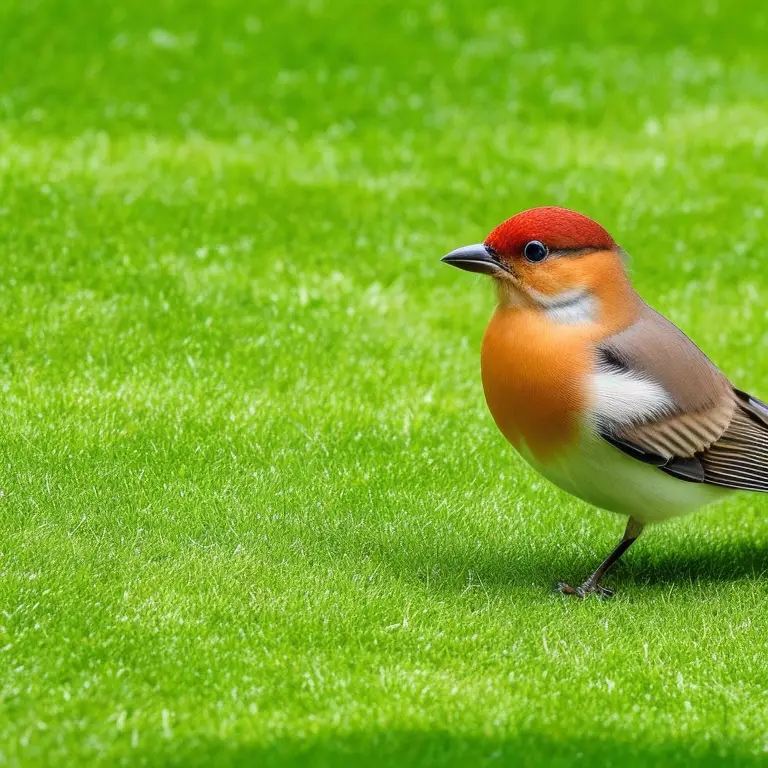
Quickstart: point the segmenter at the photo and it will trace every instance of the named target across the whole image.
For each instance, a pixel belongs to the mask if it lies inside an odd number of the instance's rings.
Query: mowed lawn
[[[631,269],[643,295],[690,334],[740,387],[768,398],[768,11],[761,3],[577,3],[384,2],[202,0],[9,0],[0,13],[0,765],[407,766],[765,764],[768,734],[768,498],[747,495],[649,532],[606,581],[619,591],[614,601],[574,601],[549,593],[554,581],[582,579],[615,544],[624,521],[569,498],[527,469],[497,432],[485,407],[479,377],[479,343],[494,300],[487,282],[438,263],[452,247],[480,240],[500,220],[533,204],[565,204],[599,219],[633,256]]]

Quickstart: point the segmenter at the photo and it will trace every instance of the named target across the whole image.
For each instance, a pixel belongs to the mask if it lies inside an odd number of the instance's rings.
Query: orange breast
[[[591,366],[591,333],[583,327],[557,325],[546,319],[542,313],[522,308],[498,308],[493,316],[484,336],[481,357],[482,378],[487,403],[498,428],[512,444],[518,448],[523,440],[537,459],[544,460],[576,438],[580,415],[584,412],[586,401],[586,384]]]

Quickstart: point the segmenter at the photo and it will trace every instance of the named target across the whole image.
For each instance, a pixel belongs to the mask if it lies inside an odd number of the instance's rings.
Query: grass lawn
[[[440,255],[481,238],[498,222],[524,207],[563,204],[598,218],[633,256],[633,274],[643,295],[693,337],[740,387],[768,398],[768,9],[762,3],[552,3],[414,2],[191,0],[7,0],[0,10],[0,427],[0,765],[420,766],[725,764],[764,765],[768,748],[768,521],[765,497],[742,495],[706,512],[649,531],[606,582],[619,591],[613,602],[568,600],[547,591],[557,579],[581,579],[614,546],[624,521],[567,497],[524,466],[491,423],[479,381],[479,342],[494,300],[487,282],[439,264]]]

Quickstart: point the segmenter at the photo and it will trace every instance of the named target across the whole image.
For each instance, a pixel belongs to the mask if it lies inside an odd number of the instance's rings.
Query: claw
[[[569,595],[584,599],[589,595],[595,595],[601,599],[610,599],[616,593],[611,589],[588,581],[578,587],[574,587],[564,582],[557,583],[555,591],[562,594]]]

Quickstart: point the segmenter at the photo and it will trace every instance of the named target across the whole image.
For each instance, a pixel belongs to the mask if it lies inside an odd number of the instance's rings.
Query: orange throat
[[[592,288],[598,312],[593,322],[571,324],[555,322],[539,309],[520,302],[511,305],[502,299],[491,320],[483,340],[481,358],[482,379],[487,403],[498,428],[517,449],[524,447],[540,462],[575,443],[589,406],[590,396],[589,386],[595,363],[595,344],[634,322],[639,301],[623,271],[620,261],[616,259],[606,268],[612,270]]]
[[[577,438],[581,415],[585,410],[587,394],[583,387],[591,365],[591,347],[589,335],[584,328],[557,326],[532,309],[499,307],[494,314],[484,336],[481,357],[482,380],[487,404],[500,431],[518,450],[524,444],[537,459],[544,460],[569,445]]]

